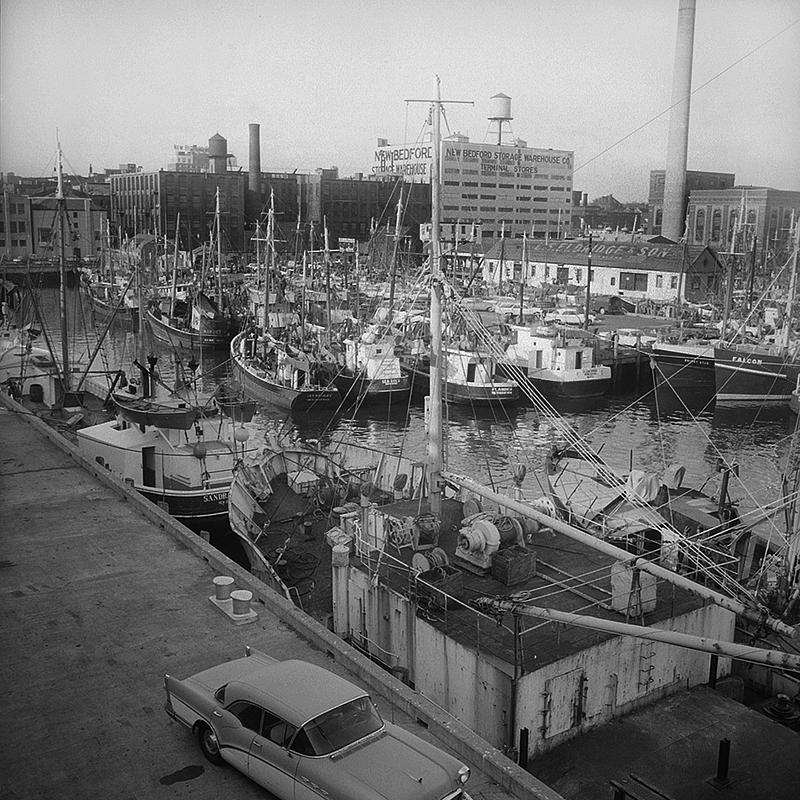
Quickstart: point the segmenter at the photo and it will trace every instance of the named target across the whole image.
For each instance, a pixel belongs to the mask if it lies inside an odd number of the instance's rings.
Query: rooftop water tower
[[[217,133],[210,138],[208,143],[209,157],[209,171],[212,173],[225,173],[227,170],[227,140],[218,133]]]
[[[497,124],[497,144],[501,146],[502,142],[503,123],[509,123],[513,118],[511,114],[511,98],[503,93],[499,93],[490,98],[490,106],[489,121]]]

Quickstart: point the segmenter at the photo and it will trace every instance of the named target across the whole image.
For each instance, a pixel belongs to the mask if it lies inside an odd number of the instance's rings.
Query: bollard
[[[230,593],[233,601],[233,615],[238,616],[248,615],[251,611],[250,607],[250,603],[252,599],[252,592],[249,590],[236,590]]]
[[[730,750],[730,740],[726,738],[719,741],[719,748],[717,772],[715,779],[717,783],[727,783],[728,777]]]
[[[525,727],[520,729],[519,736],[519,751],[518,764],[523,770],[527,770],[528,760],[529,736],[529,729]]]
[[[213,580],[215,588],[215,597],[217,601],[224,601],[229,600],[231,596],[231,592],[234,582],[234,578],[229,576],[216,576]]]

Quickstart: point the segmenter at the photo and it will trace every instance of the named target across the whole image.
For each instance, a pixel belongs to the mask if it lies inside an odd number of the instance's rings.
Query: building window
[[[575,278],[576,282],[580,283],[582,280],[582,269],[580,268],[576,268],[575,273]]]
[[[620,272],[620,282],[619,286],[621,290],[638,291],[647,291],[647,274],[640,273]]]
[[[676,276],[671,276],[670,279],[670,288],[673,289],[677,289],[678,285],[678,277]]]
[[[695,227],[695,234],[694,236],[695,242],[703,242],[705,231],[705,213],[704,209],[698,209],[696,214]]]
[[[721,228],[721,209],[715,209],[712,214],[711,231],[711,241],[720,242]]]
[[[657,274],[655,280],[656,289],[657,288],[662,288],[663,286],[663,275],[659,274]]]

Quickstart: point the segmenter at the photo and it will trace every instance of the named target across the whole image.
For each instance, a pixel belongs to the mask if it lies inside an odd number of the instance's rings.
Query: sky
[[[58,130],[68,172],[85,173],[134,161],[147,170],[165,168],[175,144],[204,144],[218,131],[245,170],[248,162],[248,123],[261,123],[262,171],[307,171],[336,165],[343,176],[371,170],[377,137],[395,144],[417,141],[428,110],[424,104],[406,104],[407,99],[431,99],[438,74],[444,98],[475,103],[445,107],[449,130],[467,134],[473,142],[488,141],[490,98],[499,91],[512,97],[511,132],[531,146],[575,151],[574,189],[588,192],[591,198],[611,193],[620,201],[646,201],[650,169],[664,169],[679,0],[226,0],[2,0],[0,7],[0,171],[39,177],[53,172]],[[800,0],[697,0],[688,158],[688,169],[735,173],[737,184],[800,190]]]

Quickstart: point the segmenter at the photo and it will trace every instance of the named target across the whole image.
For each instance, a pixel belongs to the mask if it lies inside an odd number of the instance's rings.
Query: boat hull
[[[133,487],[143,496],[186,525],[194,529],[200,528],[205,524],[217,523],[226,520],[228,515],[228,505],[229,487],[192,491],[173,491],[141,486]]]
[[[768,402],[789,403],[793,392],[797,387],[800,374],[800,362],[792,360],[785,356],[763,352],[755,348],[718,347],[715,350],[716,401],[751,402]]]
[[[611,378],[589,379],[579,379],[567,381],[560,381],[556,379],[528,378],[532,385],[547,398],[563,400],[581,400],[601,397],[608,393],[611,383]]]
[[[514,405],[520,402],[522,397],[518,384],[502,380],[495,383],[486,385],[462,384],[446,381],[443,386],[443,398],[445,402],[456,405],[477,406],[491,406]],[[403,365],[403,372],[409,376],[414,394],[428,394],[430,389],[430,376],[428,371]]]
[[[716,386],[715,374],[714,345],[695,348],[687,347],[683,348],[679,345],[668,347],[654,344],[650,355],[655,363],[659,383],[666,382],[674,388],[712,389]]]
[[[90,294],[92,311],[97,318],[105,322],[112,320],[123,324],[130,327],[133,332],[138,332],[139,318],[138,309],[123,305],[117,307],[117,303],[110,303],[107,301]]]
[[[310,384],[295,388],[271,377],[265,370],[257,371],[251,364],[245,354],[244,343],[244,334],[240,334],[231,341],[230,351],[233,376],[236,383],[240,385],[247,396],[260,403],[269,404],[293,412],[307,413],[336,408],[340,405],[341,397],[338,389],[333,385],[322,386]],[[303,371],[304,380],[310,374]]]
[[[411,388],[411,384],[407,375],[383,379],[370,379],[362,374],[352,374],[344,372],[336,375],[333,381],[340,394],[343,404],[351,405],[355,404],[386,405],[408,401]]]
[[[176,327],[165,320],[154,315],[149,309],[145,318],[154,337],[158,340],[169,345],[192,349],[198,349],[202,347],[210,349],[226,349],[230,342],[232,332],[228,320],[209,320],[205,318],[201,321],[201,330],[197,331]]]
[[[536,390],[549,399],[570,400],[583,400],[604,396],[610,390],[611,384],[610,368],[605,366],[591,367],[586,369],[558,371],[557,370],[529,369],[527,364],[507,365],[500,364],[500,372],[522,383],[528,381]]]
[[[260,403],[270,404],[294,412],[311,412],[317,410],[321,411],[338,407],[341,397],[337,387],[314,387],[297,390],[283,385],[256,374],[244,364],[240,358],[234,358],[232,365],[234,380],[241,385],[246,395]]]

